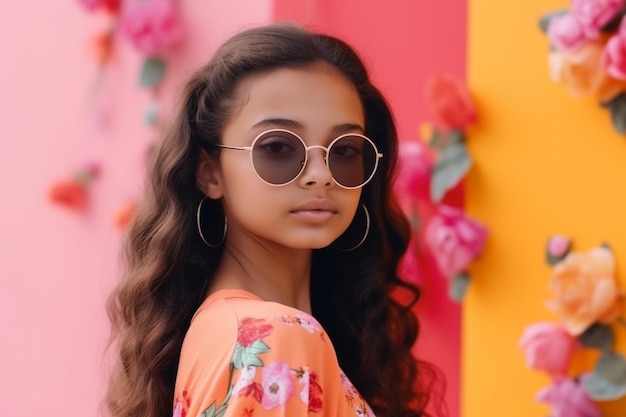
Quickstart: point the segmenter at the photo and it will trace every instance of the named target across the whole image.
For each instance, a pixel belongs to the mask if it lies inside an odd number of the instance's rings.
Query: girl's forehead
[[[280,68],[252,75],[242,81],[237,91],[237,100],[239,104],[232,114],[231,121],[238,120],[252,126],[265,119],[279,118],[295,120],[304,125],[319,123],[330,123],[339,124],[352,123],[362,125],[364,117],[362,104],[355,86],[343,73],[326,63],[317,63],[303,68]]]

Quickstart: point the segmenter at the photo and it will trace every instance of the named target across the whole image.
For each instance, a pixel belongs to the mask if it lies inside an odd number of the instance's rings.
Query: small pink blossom
[[[549,238],[548,245],[548,252],[552,257],[560,258],[566,255],[571,246],[571,239],[565,236],[559,235],[555,235]]]
[[[261,404],[264,409],[269,410],[280,406],[284,406],[288,399],[295,394],[294,378],[289,365],[283,362],[273,362],[263,368],[262,375],[262,380],[261,384],[263,389],[263,395]]]
[[[547,31],[547,35],[551,43],[557,50],[574,51],[588,41],[580,23],[570,14],[564,14],[566,15],[557,16],[551,19]]]
[[[183,30],[175,11],[173,0],[130,0],[126,2],[121,14],[120,21],[121,31],[140,52],[150,55],[157,53],[180,40],[183,34]]]
[[[606,72],[613,77],[620,80],[626,80],[626,18],[622,23],[618,32],[608,40],[604,52],[602,59]]]
[[[563,378],[557,378],[552,385],[541,390],[536,397],[537,401],[549,404],[552,409],[551,417],[601,417],[601,412],[590,398],[585,389],[581,384],[571,379]]]
[[[321,325],[312,317],[306,314],[302,313],[297,313],[296,316],[299,321],[301,326],[310,333],[312,334],[316,331],[322,331]]]
[[[571,11],[574,18],[579,22],[583,32],[588,39],[595,39],[599,38],[601,30],[617,16],[624,8],[624,0],[572,0],[572,4]]]
[[[431,218],[426,226],[425,235],[426,242],[429,247],[442,274],[450,278],[465,270],[474,259],[482,252],[487,234],[487,229],[481,224],[467,217],[463,211],[452,206],[440,205],[436,214]]]
[[[246,388],[250,385],[253,384],[256,373],[256,366],[247,366],[243,369],[242,369],[238,379],[233,389],[233,396]]]
[[[550,322],[539,322],[526,327],[519,343],[525,354],[527,366],[532,369],[545,371],[554,377],[566,375],[569,367],[572,354],[579,346],[577,340],[568,333],[565,329],[558,325]]]

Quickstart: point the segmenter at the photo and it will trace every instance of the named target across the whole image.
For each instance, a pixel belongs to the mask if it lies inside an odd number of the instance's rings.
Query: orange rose
[[[552,76],[557,82],[562,82],[574,97],[582,97],[595,94],[601,102],[607,102],[614,98],[621,92],[626,90],[626,82],[609,76],[604,69],[603,60],[604,41],[595,41],[587,43],[573,52],[554,52],[549,56]]]
[[[579,335],[596,322],[609,323],[619,316],[621,308],[621,295],[614,277],[615,262],[611,250],[605,247],[599,247],[584,253],[578,252],[572,252],[560,262],[553,267],[553,273],[549,285],[555,298],[546,302],[547,308],[559,316],[568,332],[575,336]]]

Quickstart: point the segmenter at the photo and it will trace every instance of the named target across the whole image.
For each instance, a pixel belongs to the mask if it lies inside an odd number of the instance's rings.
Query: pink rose
[[[537,401],[549,404],[552,409],[551,417],[601,417],[601,412],[590,398],[582,385],[571,379],[563,378],[559,378],[554,381],[553,385],[543,389],[536,396]]]
[[[590,39],[597,39],[600,35],[601,29],[613,20],[624,8],[624,0],[572,0],[572,5],[571,12],[575,19],[579,22],[586,37]]]
[[[409,200],[424,199],[428,199],[430,195],[429,189],[431,172],[433,163],[433,157],[426,145],[420,142],[404,140],[399,144],[399,174],[394,183],[394,189],[399,198],[404,201]]]
[[[261,385],[263,389],[263,395],[261,404],[264,409],[269,410],[284,405],[290,397],[294,395],[295,390],[292,372],[288,364],[281,362],[273,362],[263,368]]]
[[[174,5],[172,0],[130,0],[125,3],[120,19],[120,25],[122,33],[126,36],[137,49],[143,53],[150,55],[154,54],[171,45],[178,41],[182,37],[183,31],[175,12]]]
[[[557,50],[572,51],[576,50],[586,42],[587,38],[580,23],[570,14],[564,14],[566,15],[557,16],[551,19],[547,31],[547,35],[551,43]]]
[[[603,56],[603,62],[606,72],[613,77],[620,80],[626,80],[626,20],[624,20],[620,26],[619,31],[609,39],[606,45]]]
[[[440,205],[436,214],[431,218],[426,226],[425,235],[426,242],[433,254],[437,264],[442,274],[450,278],[466,269],[471,262],[481,253],[486,239],[487,231],[483,225],[467,217],[461,209],[445,205]]]
[[[525,354],[527,366],[531,369],[547,371],[553,377],[566,375],[572,354],[579,346],[578,341],[561,327],[553,323],[547,322],[539,322],[526,327],[519,343]]]
[[[452,75],[446,74],[439,74],[428,79],[425,86],[425,96],[427,105],[437,120],[438,124],[445,130],[464,130],[477,121],[477,114],[472,96],[465,82]]]

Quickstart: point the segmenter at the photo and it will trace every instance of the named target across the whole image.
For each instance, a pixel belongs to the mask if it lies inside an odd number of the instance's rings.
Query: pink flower
[[[626,80],[626,18],[622,23],[618,32],[608,40],[602,58],[605,69],[608,74],[613,77],[620,80]]]
[[[90,11],[95,11],[101,8],[105,8],[109,13],[115,14],[120,10],[121,0],[78,0],[82,5]]]
[[[600,35],[601,29],[613,20],[624,8],[624,0],[572,0],[572,6],[571,11],[574,18],[579,22],[586,37],[590,39],[597,39]]]
[[[545,371],[554,377],[566,375],[572,354],[579,346],[577,340],[561,327],[553,323],[547,322],[539,322],[526,327],[519,343],[525,354],[527,366],[532,369]]]
[[[583,31],[581,24],[570,14],[564,14],[566,15],[557,16],[551,19],[547,32],[547,35],[552,45],[558,50],[573,51],[577,49],[587,41],[587,37]]]
[[[399,174],[394,183],[394,189],[399,198],[402,200],[428,199],[430,195],[429,189],[431,172],[433,163],[433,157],[425,144],[415,141],[402,141],[399,146]]]
[[[537,401],[543,402],[549,404],[552,408],[552,417],[601,417],[601,412],[590,398],[582,385],[571,379],[563,378],[559,378],[554,381],[553,385],[543,389],[536,396]]]
[[[125,3],[120,19],[120,24],[122,32],[140,52],[151,55],[156,53],[180,40],[183,34],[183,30],[175,13],[173,2],[172,0],[130,0]]]
[[[295,390],[292,372],[288,364],[281,362],[273,362],[263,368],[261,385],[263,389],[263,395],[261,404],[264,409],[269,410],[284,405],[290,397],[294,395]]]
[[[549,238],[548,245],[547,249],[549,254],[550,255],[556,258],[560,258],[565,256],[569,250],[571,246],[571,240],[567,237],[560,235],[555,235]]]
[[[437,212],[430,220],[426,226],[425,235],[426,242],[433,254],[440,271],[446,276],[450,278],[466,269],[471,262],[482,252],[487,234],[486,228],[481,224],[467,217],[461,209],[445,205],[440,205]]]

